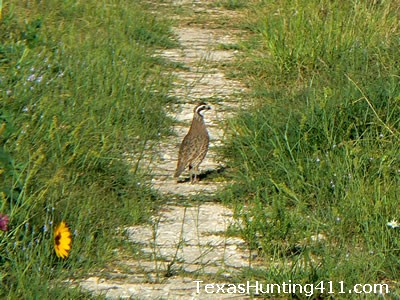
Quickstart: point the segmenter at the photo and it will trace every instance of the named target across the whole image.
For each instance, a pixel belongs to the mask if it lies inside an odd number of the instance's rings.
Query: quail
[[[193,111],[194,113],[192,122],[189,130],[187,134],[184,138],[180,146],[179,151],[177,166],[174,176],[176,178],[180,176],[188,166],[190,174],[190,180],[192,184],[198,181],[197,174],[198,176],[199,166],[205,157],[209,147],[209,136],[202,112],[212,109],[207,103],[202,102],[195,107]]]

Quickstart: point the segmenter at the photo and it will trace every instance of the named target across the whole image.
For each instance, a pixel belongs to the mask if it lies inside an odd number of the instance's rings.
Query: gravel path
[[[140,249],[142,259],[124,259],[118,262],[119,268],[105,274],[90,277],[78,283],[83,288],[111,299],[125,298],[138,299],[235,299],[233,295],[197,293],[195,280],[216,281],[231,280],[242,268],[251,266],[251,257],[244,240],[236,237],[228,237],[225,233],[230,226],[240,226],[234,218],[231,210],[216,202],[199,202],[191,201],[193,196],[206,195],[212,200],[215,192],[226,183],[205,176],[198,184],[190,184],[188,180],[177,181],[172,176],[175,170],[179,145],[190,125],[193,114],[193,108],[199,101],[206,101],[212,106],[212,110],[205,113],[205,119],[211,139],[209,152],[200,168],[202,173],[215,174],[224,168],[224,162],[218,159],[216,148],[224,144],[223,121],[237,113],[246,104],[242,99],[247,89],[239,81],[228,79],[224,71],[224,65],[235,57],[235,50],[220,50],[228,47],[220,46],[236,44],[241,32],[234,29],[222,28],[217,22],[222,18],[228,19],[236,16],[236,12],[213,6],[214,1],[164,1],[153,3],[164,10],[186,12],[173,15],[180,25],[173,29],[180,47],[161,51],[157,55],[184,67],[175,71],[175,80],[172,95],[178,99],[177,103],[167,108],[167,113],[178,121],[174,129],[176,135],[165,139],[158,145],[148,150],[141,167],[149,169],[153,175],[152,181],[153,187],[170,200],[151,221],[151,225],[134,226],[125,229],[128,239]],[[247,299],[246,295],[237,295],[236,299]],[[197,21],[204,17],[208,22]],[[184,173],[183,179],[189,175]]]

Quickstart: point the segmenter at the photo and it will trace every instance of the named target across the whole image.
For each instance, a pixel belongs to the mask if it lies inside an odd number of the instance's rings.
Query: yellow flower
[[[56,227],[56,228],[54,232],[54,248],[57,256],[63,259],[68,257],[69,256],[69,252],[71,248],[71,243],[72,239],[71,237],[71,233],[67,224],[63,221]]]

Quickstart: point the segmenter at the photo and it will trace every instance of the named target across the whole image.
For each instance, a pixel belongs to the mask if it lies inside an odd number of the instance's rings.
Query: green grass
[[[168,23],[153,16],[133,1],[118,0],[105,2],[91,1],[50,1],[39,2],[3,2],[3,18],[0,22],[0,123],[1,127],[0,148],[0,212],[10,216],[9,232],[0,232],[0,297],[12,299],[44,299],[90,297],[63,285],[62,280],[79,276],[99,268],[112,258],[112,250],[121,245],[121,240],[114,238],[117,226],[145,222],[157,204],[157,197],[149,188],[137,164],[146,145],[166,133],[171,122],[161,110],[170,99],[166,95],[171,84],[162,61],[152,57],[153,49],[172,46]],[[73,244],[70,257],[65,261],[56,258],[53,248],[53,228],[63,219],[69,224],[73,235]],[[132,162],[127,162],[127,152]]]
[[[387,226],[388,220],[400,219],[398,186],[400,181],[399,136],[400,103],[399,64],[399,1],[331,1],[276,1],[220,1],[216,4],[231,9],[248,9],[247,21],[233,26],[252,30],[247,42],[220,47],[241,49],[244,53],[233,73],[240,76],[252,88],[249,96],[256,100],[257,106],[229,122],[230,140],[225,152],[230,168],[229,173],[237,182],[223,192],[222,199],[236,207],[237,216],[243,220],[242,227],[232,228],[230,234],[241,234],[262,260],[262,264],[270,266],[269,271],[245,270],[237,280],[254,279],[275,283],[291,280],[296,283],[345,282],[348,286],[358,283],[389,283],[393,294],[399,293],[398,279],[400,251],[399,230]],[[47,1],[3,2],[0,26],[0,212],[10,216],[9,232],[0,232],[0,297],[12,299],[69,299],[95,297],[64,285],[63,280],[78,277],[101,268],[114,259],[112,250],[125,244],[116,237],[116,228],[129,224],[146,222],[159,200],[146,184],[145,175],[137,166],[145,146],[164,134],[170,122],[161,109],[170,100],[166,95],[171,83],[163,73],[168,65],[150,55],[155,47],[171,47],[167,22],[155,18],[133,1]],[[73,245],[69,259],[62,261],[54,256],[52,229],[62,220],[67,221],[73,233]],[[127,163],[127,153],[133,164]],[[319,233],[322,239],[314,241]]]
[[[242,114],[229,123],[230,139],[225,154],[230,161],[231,173],[237,182],[226,190],[223,196],[225,202],[235,204],[238,214],[244,221],[244,226],[237,231],[244,236],[256,252],[268,262],[276,262],[280,267],[271,269],[268,273],[248,275],[278,283],[290,279],[294,282],[317,283],[322,280],[343,281],[349,284],[390,282],[392,293],[399,292],[398,277],[400,256],[399,229],[388,228],[387,221],[400,218],[399,205],[400,162],[399,153],[400,107],[399,60],[400,34],[398,20],[400,13],[398,2],[368,1],[283,1],[255,1],[249,6],[249,15],[243,25],[251,29],[252,33],[243,45],[243,56],[238,62],[241,76],[251,87],[251,97],[256,100],[256,107]],[[325,238],[318,243],[311,240],[319,233]]]
[[[234,10],[243,8],[247,6],[247,2],[249,1],[239,0],[221,0],[223,1],[218,1],[214,4],[217,6],[219,6],[229,10]]]

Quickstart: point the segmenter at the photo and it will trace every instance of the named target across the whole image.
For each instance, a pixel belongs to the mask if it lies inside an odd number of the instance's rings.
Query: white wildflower
[[[387,223],[387,227],[388,226],[392,228],[399,228],[400,226],[400,224],[397,220],[393,219],[393,220]]]
[[[32,74],[28,76],[27,81],[30,81],[31,82],[35,80],[36,79],[36,75],[34,74]]]

